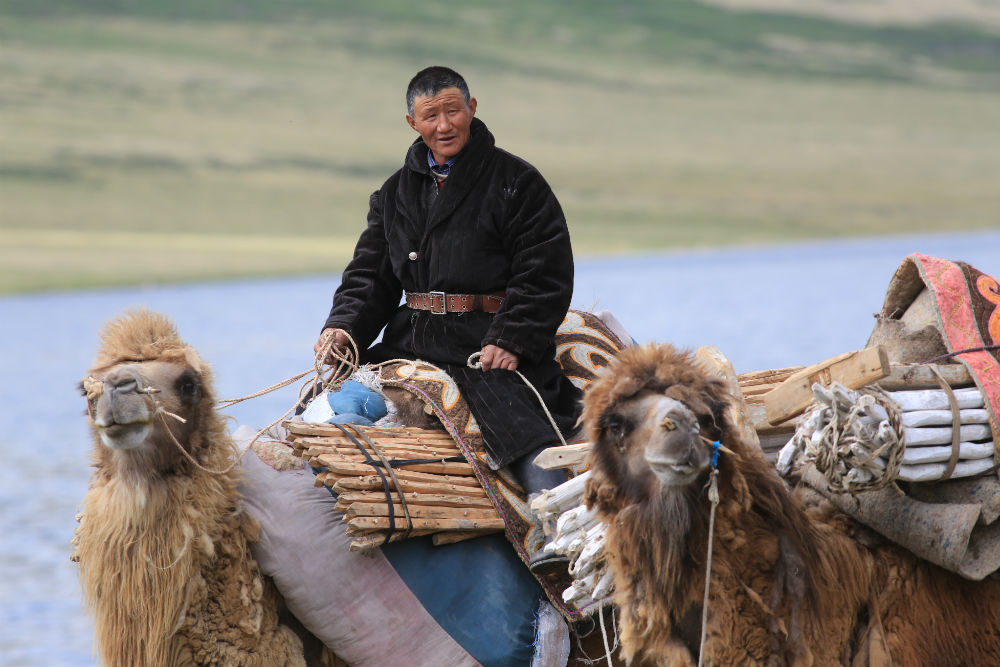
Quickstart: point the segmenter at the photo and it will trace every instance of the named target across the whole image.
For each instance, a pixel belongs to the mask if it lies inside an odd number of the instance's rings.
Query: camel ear
[[[185,349],[184,353],[185,363],[190,367],[200,374],[202,371],[202,361],[199,355],[195,349],[190,347]]]

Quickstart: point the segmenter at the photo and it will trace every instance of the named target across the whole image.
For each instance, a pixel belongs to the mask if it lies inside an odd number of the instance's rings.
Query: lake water
[[[214,365],[220,398],[243,396],[310,367],[312,348],[339,277],[333,276],[43,294],[0,299],[0,446],[5,460],[0,468],[0,665],[93,665],[90,623],[82,611],[74,566],[68,559],[74,520],[89,477],[89,437],[76,385],[93,358],[101,325],[128,307],[142,305],[172,316],[182,336]],[[578,259],[574,308],[612,311],[638,341],[667,341],[683,347],[718,346],[740,372],[814,363],[864,345],[892,274],[905,256],[916,251],[965,262],[1000,277],[1000,231],[671,253],[627,258]],[[279,416],[294,400],[294,390],[289,389],[230,409],[237,422],[261,427]]]

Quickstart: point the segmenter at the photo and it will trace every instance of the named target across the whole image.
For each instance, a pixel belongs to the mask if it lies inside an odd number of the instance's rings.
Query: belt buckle
[[[430,313],[437,315],[442,315],[446,314],[447,310],[446,294],[442,291],[429,291],[430,301]],[[440,310],[436,306],[436,300],[440,298]]]

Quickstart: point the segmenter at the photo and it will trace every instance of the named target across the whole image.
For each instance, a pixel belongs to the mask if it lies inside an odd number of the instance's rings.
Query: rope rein
[[[518,370],[513,370],[535,395],[542,409],[554,431],[558,437],[561,444],[566,447],[567,443],[559,428],[539,392],[529,380]],[[480,359],[482,352],[475,352],[467,359],[467,366],[472,369],[481,369],[482,365]]]
[[[604,605],[600,605],[598,608],[599,620],[605,651],[608,667],[613,667],[612,658],[612,651],[609,645],[607,630],[605,626],[604,616],[603,613]]]
[[[285,419],[298,408],[306,406],[304,396],[317,396],[329,387],[338,386],[348,379],[357,369],[359,356],[358,348],[352,337],[344,332],[348,342],[344,349],[338,349],[333,335],[328,336],[323,346],[314,358],[313,368],[302,372],[249,395],[233,399],[219,400],[216,405],[216,410],[223,410],[250,399],[259,397],[290,385],[305,377],[309,378],[300,386],[295,403],[279,417],[257,432],[242,450],[232,465],[220,474],[227,472],[236,464],[257,441],[260,437]],[[333,359],[335,363],[327,364],[327,359]]]
[[[722,447],[721,443],[717,440],[713,442],[713,452],[711,462],[711,470],[708,485],[708,498],[710,502],[710,511],[706,563],[706,569],[702,616],[701,623],[701,634],[698,663],[698,667],[702,667],[703,663],[708,617],[712,560],[715,515],[720,499],[718,487],[718,461]]]

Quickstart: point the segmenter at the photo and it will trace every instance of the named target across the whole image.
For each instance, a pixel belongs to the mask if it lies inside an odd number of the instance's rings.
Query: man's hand
[[[483,372],[494,369],[503,369],[513,371],[517,369],[519,361],[518,355],[495,345],[487,345],[482,348],[480,360]]]
[[[328,328],[322,331],[317,342],[314,346],[314,356],[317,357],[328,347],[331,337],[333,340],[333,345],[326,357],[322,362],[325,364],[334,364],[336,360],[333,355],[333,351],[341,352],[348,346],[348,338],[347,333],[340,329]]]

